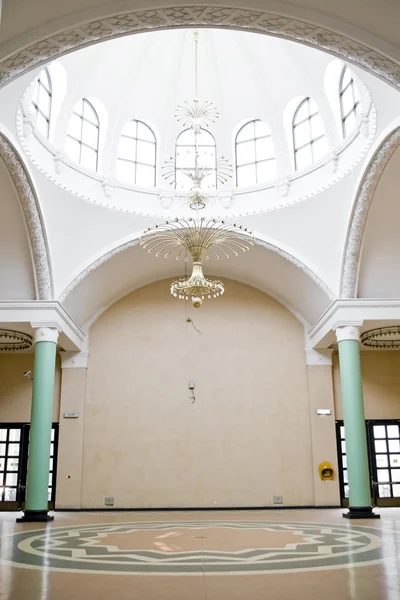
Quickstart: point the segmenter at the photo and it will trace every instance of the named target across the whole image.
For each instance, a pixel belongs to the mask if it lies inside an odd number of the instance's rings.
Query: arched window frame
[[[340,111],[341,115],[342,131],[343,138],[345,139],[354,128],[354,125],[351,129],[347,130],[347,124],[349,119],[354,115],[354,119],[357,115],[360,102],[354,80],[353,75],[346,65],[342,71],[340,78],[339,87]],[[346,95],[350,96],[352,101],[351,109],[346,112],[344,105],[344,98]],[[344,86],[344,79],[347,73],[350,77],[350,81]]]
[[[261,167],[263,164],[272,163],[272,161],[275,167],[275,155],[271,131],[266,123],[260,119],[253,119],[243,124],[236,133],[235,140],[235,164],[236,186],[240,186],[239,170],[244,167],[249,167],[254,165],[254,185],[265,182],[274,178],[277,173],[274,173],[274,177],[262,177]],[[242,144],[247,144],[251,142],[254,147],[254,160],[244,163],[238,164],[238,146]],[[258,142],[263,140],[270,141],[270,154],[262,155],[261,156]],[[247,139],[238,141],[239,136],[247,128],[253,128],[252,136]],[[256,130],[256,123],[262,123],[268,133],[258,133]]]
[[[46,66],[39,74],[34,87],[32,99],[33,112],[38,130],[48,139],[50,132],[50,127],[52,103],[53,92],[52,87],[52,83],[49,71]],[[40,123],[40,118],[43,119],[46,124],[45,131],[42,131],[41,126],[37,124]],[[43,99],[46,99],[45,104]]]
[[[184,169],[184,166],[179,167],[179,156],[178,149],[181,148],[193,149],[193,168],[194,166],[194,151],[195,145],[193,136],[193,143],[189,144],[179,144],[179,139],[186,133],[192,129],[190,128],[186,128],[177,136],[175,144],[175,189],[189,189],[191,185],[189,179],[185,177],[185,186],[179,186],[179,180],[178,173]],[[208,138],[212,140],[212,144],[199,144],[199,158],[200,166],[202,163],[202,157],[201,148],[213,149],[214,159],[213,174],[211,174],[205,179],[206,183],[213,182],[211,186],[208,186],[208,189],[217,189],[217,172],[216,168],[217,154],[216,141],[212,133],[208,129],[200,128],[200,132],[205,133]]]
[[[318,160],[315,155],[314,147],[314,143],[325,138],[325,132],[324,127],[321,134],[316,136],[313,135],[312,124],[313,119],[321,119],[320,113],[318,107],[316,105],[316,110],[312,111],[311,106],[312,101],[310,97],[306,97],[301,101],[293,115],[292,126],[292,135],[294,158],[294,162],[295,170],[298,170],[298,162],[297,153],[300,151],[306,149],[309,145],[311,154],[311,161],[310,165]],[[296,141],[296,128],[308,122],[308,131],[309,135],[307,141],[300,146],[297,146]],[[298,122],[296,122],[299,113],[305,104],[307,105],[307,117]],[[322,119],[321,122],[323,127]]]
[[[87,98],[82,98],[75,106],[71,118],[75,117],[80,120],[80,125],[78,135],[74,135],[70,133],[70,126],[66,137],[78,143],[78,152],[73,158],[77,163],[90,170],[97,171],[98,167],[100,128],[100,122],[98,114],[93,105]],[[86,148],[95,153],[95,168],[88,167],[83,159],[83,153]],[[91,128],[95,128],[94,143],[90,143],[86,140],[84,141],[86,134]],[[89,115],[94,115],[92,120]]]
[[[146,123],[137,119],[133,119],[124,125],[120,138],[120,146],[124,139],[128,141],[128,146],[132,147],[121,157],[121,147],[118,152],[117,163],[117,172],[118,166],[122,163],[130,165],[133,177],[125,178],[121,178],[134,185],[141,185],[144,187],[156,187],[157,149],[157,138],[152,128]],[[153,170],[153,182],[151,186],[138,182],[138,171],[140,166],[148,167]],[[150,146],[153,150],[154,160],[150,162],[146,162],[141,156],[140,149],[142,144]],[[134,134],[126,133],[128,126],[133,124],[135,130]],[[140,129],[149,132],[149,136],[141,136]]]

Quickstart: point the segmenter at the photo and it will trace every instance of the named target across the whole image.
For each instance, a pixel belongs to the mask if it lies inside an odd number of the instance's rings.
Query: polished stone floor
[[[381,520],[349,521],[342,518],[342,510],[320,510],[184,512],[122,512],[56,513],[55,521],[46,527],[41,524],[16,524],[16,513],[1,513],[0,578],[0,600],[115,600],[135,599],[146,600],[236,600],[241,599],[260,600],[321,599],[400,600],[400,509],[380,509]]]

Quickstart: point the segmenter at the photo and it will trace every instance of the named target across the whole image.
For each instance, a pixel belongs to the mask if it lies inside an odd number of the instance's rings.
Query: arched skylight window
[[[267,124],[260,120],[256,119],[249,122],[242,126],[236,135],[235,144],[236,174],[236,182],[237,186],[247,186],[264,183],[276,177],[276,170],[273,141],[270,130]]]
[[[116,174],[118,179],[137,185],[147,187],[154,187],[156,184],[156,138],[154,133],[150,127],[141,121],[136,120],[132,120],[125,125],[122,131],[119,144]]]
[[[300,170],[305,168],[317,161],[325,155],[327,151],[327,147],[323,123],[319,113],[318,107],[312,99],[307,96],[299,105],[293,117],[293,140],[295,169]]]
[[[343,138],[346,138],[356,125],[356,116],[359,109],[359,97],[357,88],[350,70],[345,66],[341,75],[339,88],[340,104],[342,127]]]
[[[188,190],[192,187],[192,183],[188,177],[183,173],[183,169],[188,168],[193,168],[195,164],[195,138],[192,127],[181,132],[176,141],[176,188]],[[216,174],[216,144],[213,135],[205,129],[201,128],[198,138],[198,150],[199,154],[198,161],[199,166],[206,166],[212,169],[210,173],[203,181],[203,187],[206,189],[215,189],[217,185]]]
[[[37,128],[44,137],[49,138],[51,112],[52,94],[52,87],[50,75],[48,69],[44,68],[40,73],[36,81],[33,93],[32,102],[33,112]]]
[[[77,163],[90,170],[97,171],[99,146],[99,118],[92,104],[84,97],[76,105],[70,119],[66,142],[66,151],[69,157]]]

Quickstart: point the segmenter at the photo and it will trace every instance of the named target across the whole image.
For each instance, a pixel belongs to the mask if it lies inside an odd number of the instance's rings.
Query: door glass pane
[[[348,456],[344,455],[342,457],[343,468],[345,468],[346,470],[347,466],[347,457]]]
[[[345,453],[346,451],[346,447],[344,439],[341,443],[342,453]]]
[[[17,458],[12,458],[7,460],[7,471],[18,471],[19,459]]]
[[[52,497],[52,488],[48,488],[48,501],[51,501]]]
[[[378,452],[387,452],[387,445],[385,440],[375,440],[375,451]]]
[[[394,453],[400,453],[400,441],[398,440],[389,440],[388,442],[389,448],[389,452]]]
[[[49,477],[48,482],[49,487],[53,486],[52,485],[52,477],[53,477],[52,473],[49,473]]]
[[[349,487],[350,486],[346,485],[344,487],[344,494],[345,498],[348,498],[349,496]]]
[[[54,443],[51,443],[50,448],[50,456],[53,456],[54,454]]]
[[[399,425],[389,425],[388,424],[387,429],[388,438],[399,438]]]
[[[2,443],[0,443],[0,456],[5,456],[6,452],[6,444]]]
[[[378,478],[378,482],[389,482],[389,470],[387,469],[378,469],[377,472]]]
[[[388,467],[388,459],[387,455],[376,455],[376,464],[378,468],[383,468]]]
[[[7,437],[7,429],[0,429],[0,441],[6,441]]]
[[[19,456],[20,449],[20,445],[19,443],[15,443],[11,444],[11,442],[8,446],[8,456]]]
[[[341,439],[344,439],[345,437],[345,431],[344,426],[340,426],[340,435]]]
[[[382,498],[390,498],[391,496],[390,489],[390,485],[380,485],[378,486],[379,490],[379,497]]]
[[[343,470],[343,479],[344,483],[348,484],[346,483],[348,483],[348,479],[347,470],[345,470],[347,469]]]
[[[374,433],[374,438],[386,438],[386,429],[384,425],[374,425],[373,429]]]
[[[53,459],[51,456],[49,464],[49,471],[52,471],[53,469]]]
[[[17,492],[16,488],[5,488],[5,501],[16,501],[16,492]]]
[[[393,497],[400,497],[400,484],[396,484],[392,486],[392,489]]]
[[[392,482],[400,482],[400,469],[391,469],[391,478]]]
[[[5,465],[5,458],[0,458],[0,471],[4,471]]]
[[[9,434],[9,441],[12,442],[16,442],[20,441],[21,431],[19,428],[17,429],[10,429]]]
[[[389,456],[390,460],[390,466],[393,467],[400,467],[400,454],[393,454]]]
[[[5,482],[7,486],[16,486],[17,484],[17,473],[7,473],[6,478],[6,482]]]
[[[56,430],[52,429],[51,434],[51,440],[53,443],[55,435],[55,431]]]

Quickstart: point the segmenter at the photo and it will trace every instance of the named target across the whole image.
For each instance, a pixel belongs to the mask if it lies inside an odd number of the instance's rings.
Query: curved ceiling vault
[[[0,211],[0,301],[27,300],[51,300],[53,296],[53,287],[49,253],[41,211],[34,187],[21,157],[5,135],[0,132],[0,188],[1,192]]]
[[[387,164],[377,184],[369,211],[365,228],[359,268],[358,287],[358,298],[400,298],[400,278],[399,274],[400,252],[400,138],[397,147]]]
[[[393,1],[384,11],[380,1],[370,5],[366,12],[361,0],[353,0],[351,8],[346,0],[338,0],[335,5],[319,3],[317,12],[314,0],[300,0],[296,7],[286,2],[251,0],[243,7],[224,7],[214,0],[194,6],[178,0],[174,5],[160,6],[149,9],[145,0],[136,0],[128,3],[115,0],[94,5],[91,0],[73,0],[66,4],[58,0],[49,3],[44,0],[21,0],[15,8],[10,1],[4,9],[2,27],[0,33],[0,85],[35,67],[70,51],[96,42],[131,33],[176,27],[219,27],[258,32],[283,37],[325,50],[372,72],[396,87],[400,86],[398,35],[395,25],[398,21],[398,10]],[[124,14],[123,5],[129,9]]]
[[[31,257],[30,246],[23,214],[21,208],[18,194],[9,172],[4,162],[0,157],[0,188],[1,192],[0,207],[0,301],[32,300],[36,299],[35,280]]]
[[[90,326],[107,308],[119,299],[134,290],[160,279],[183,276],[185,268],[183,261],[179,263],[174,259],[167,259],[148,254],[135,240],[101,258],[86,269],[66,291],[60,299],[66,309],[82,328]],[[205,275],[233,279],[252,286],[274,297],[294,313],[297,318],[306,324],[312,324],[329,305],[333,298],[330,292],[314,274],[297,261],[292,262],[277,252],[257,244],[247,253],[234,258],[217,260],[211,259],[205,263]],[[169,290],[169,282],[165,281],[166,289]]]

